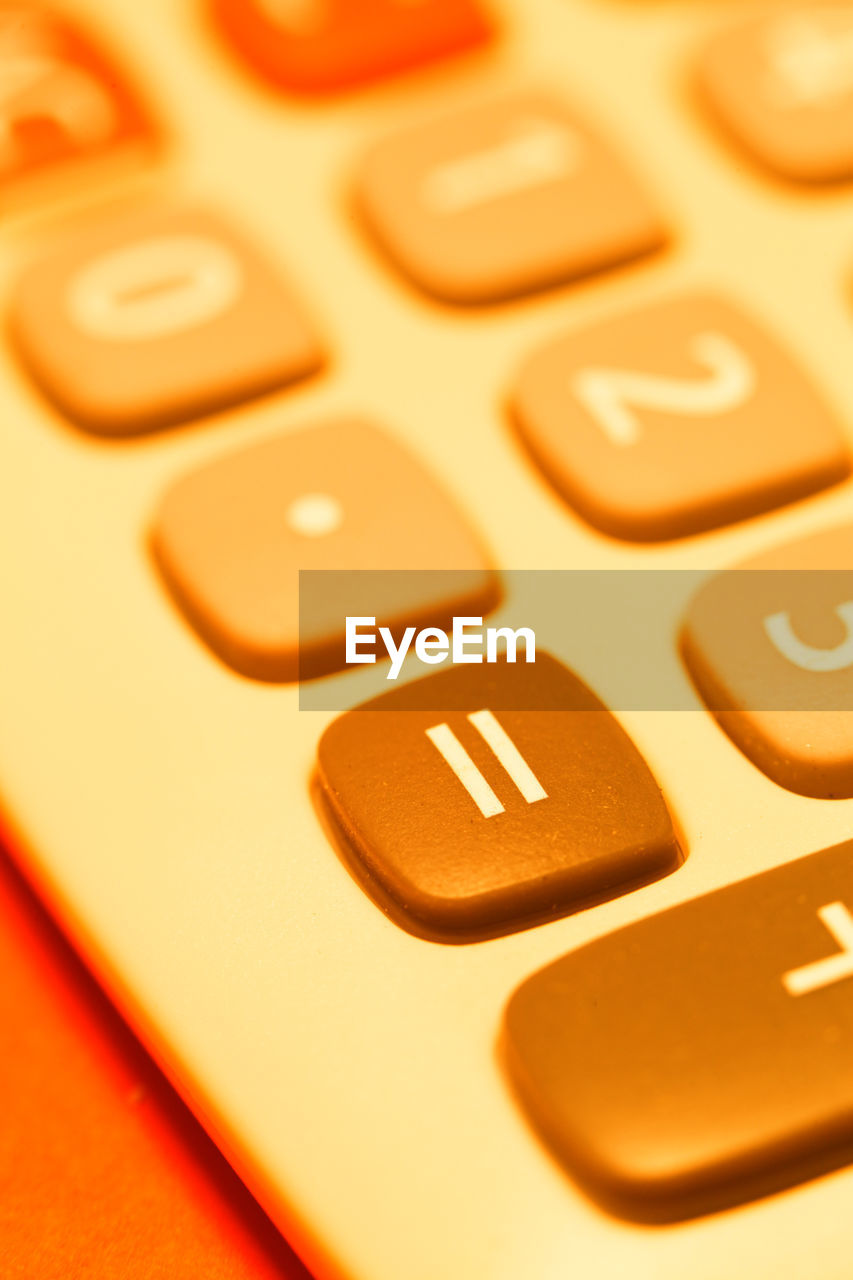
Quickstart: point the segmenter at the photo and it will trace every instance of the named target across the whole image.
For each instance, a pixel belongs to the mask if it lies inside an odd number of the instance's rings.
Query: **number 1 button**
[[[565,337],[534,356],[523,371],[514,396],[514,415],[524,442],[556,488],[589,523],[614,536],[637,541],[661,540],[692,534],[748,517],[804,496],[846,477],[850,462],[834,417],[792,358],[752,321],[721,299],[697,294],[659,303]]]
[[[334,721],[319,743],[319,774],[324,796],[353,869],[370,892],[404,928],[435,940],[464,941],[510,932],[620,894],[676,869],[682,859],[661,791],[632,742],[597,698],[561,663],[541,652],[533,665],[460,666],[383,695]]]
[[[560,101],[543,94],[525,94],[419,126],[380,143],[367,157],[360,174],[359,201],[372,231],[398,266],[426,291],[453,303],[484,303],[530,292],[626,261],[660,247],[667,235],[657,212],[627,165],[586,123]]]
[[[521,1096],[550,1143],[592,1194],[622,1215],[639,1220],[672,1220],[700,1214],[781,1188],[849,1162],[853,1152],[853,846],[850,841],[728,887],[614,933],[564,957],[527,980],[514,995],[507,1009],[507,1059]]]

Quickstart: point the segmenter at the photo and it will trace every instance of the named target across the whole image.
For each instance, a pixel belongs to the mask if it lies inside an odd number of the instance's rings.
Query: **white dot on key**
[[[323,537],[337,531],[343,523],[344,511],[338,500],[329,494],[319,493],[309,493],[301,496],[291,503],[286,512],[287,523],[294,532],[305,537]]]

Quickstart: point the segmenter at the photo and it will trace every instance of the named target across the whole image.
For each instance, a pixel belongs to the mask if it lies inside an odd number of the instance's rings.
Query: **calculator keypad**
[[[509,1004],[503,1045],[518,1093],[566,1168],[609,1208],[633,1220],[676,1220],[739,1202],[852,1160],[853,841],[706,896],[583,947],[525,981]],[[223,213],[171,209],[93,225],[81,239],[42,257],[22,277],[10,300],[10,338],[45,399],[68,420],[101,437],[129,437],[223,410],[308,377],[324,364],[324,345],[274,260],[228,223],[225,204],[279,199],[286,257],[288,184],[303,180],[287,149],[317,143],[296,218],[301,250],[314,253],[312,216],[328,217],[327,302],[364,338],[348,349],[357,394],[424,394],[368,330],[374,318],[396,341],[395,300],[356,258],[340,273],[348,228],[343,207],[308,208],[313,180],[329,196],[357,143],[382,113],[381,93],[367,94],[346,121],[337,153],[338,103],[284,103],[283,95],[333,96],[488,44],[496,27],[480,0],[207,0],[210,19],[250,70],[280,92],[264,99],[246,196],[222,167]],[[318,816],[354,877],[396,925],[434,943],[479,942],[567,916],[673,873],[686,856],[661,788],[614,714],[564,665],[540,651],[536,661],[450,667],[339,714],[320,739],[313,793]],[[167,484],[150,533],[150,551],[176,610],[154,618],[203,663],[208,646],[227,695],[239,681],[307,681],[343,670],[348,596],[335,592],[312,614],[301,609],[299,575],[397,571],[394,588],[369,622],[391,628],[479,620],[498,604],[502,587],[464,513],[395,440],[359,418],[335,417],[197,464]],[[851,467],[840,424],[796,359],[730,302],[691,293],[576,328],[529,359],[513,391],[513,416],[526,449],[572,510],[601,532],[637,543],[686,537],[769,511],[845,479]],[[455,305],[499,303],[647,258],[669,242],[668,219],[620,151],[558,95],[533,89],[420,124],[389,118],[395,133],[367,150],[354,182],[361,229],[399,274],[423,293]],[[853,797],[853,592],[837,576],[850,573],[853,533],[846,527],[773,552],[741,567],[785,572],[760,592],[721,574],[693,600],[681,644],[693,680],[735,745],[773,780],[808,797]],[[707,104],[738,144],[779,175],[807,182],[853,178],[853,3],[781,12],[726,32],[707,47],[698,73]],[[0,187],[123,149],[156,133],[134,94],[87,38],[34,6],[0,0]],[[461,472],[453,441],[472,427],[462,491],[483,482],[503,549],[527,555],[529,507],[494,488],[500,421],[465,417],[472,404],[486,413],[517,349],[507,316],[443,318],[476,344],[500,333],[491,384],[478,360],[444,369],[436,315],[399,310],[400,333],[433,378],[471,376],[469,408],[435,423],[446,468]],[[225,760],[223,794],[244,769],[273,769],[267,845],[251,872],[263,892],[283,867],[291,814],[309,802],[303,740],[276,716],[296,699],[256,690],[247,701],[275,722],[251,759]],[[312,842],[302,813],[299,877],[319,896],[311,927],[325,928],[313,861],[334,856]],[[237,137],[259,102],[252,82],[220,104]],[[140,445],[159,477],[190,439]],[[585,541],[557,534],[542,556],[565,567]],[[225,844],[229,861],[253,815],[235,788],[239,839]],[[341,879],[339,908],[364,907],[359,888]],[[109,943],[101,894],[90,937]],[[62,230],[35,221],[23,234],[47,242]],[[412,945],[374,912],[377,936]],[[116,477],[134,449],[105,451]],[[638,165],[652,144],[637,128]],[[188,1089],[217,1107],[216,1089]]]

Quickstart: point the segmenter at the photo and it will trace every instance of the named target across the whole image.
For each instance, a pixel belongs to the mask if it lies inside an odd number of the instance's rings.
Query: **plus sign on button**
[[[507,1011],[507,1057],[518,1089],[540,1128],[571,1171],[595,1197],[626,1218],[656,1221],[687,1218],[771,1192],[853,1161],[853,842],[847,842],[727,887],[611,934],[566,956],[528,979],[514,994]]]

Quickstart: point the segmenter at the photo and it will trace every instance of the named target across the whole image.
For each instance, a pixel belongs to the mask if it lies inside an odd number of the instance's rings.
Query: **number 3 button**
[[[694,681],[709,708],[738,747],[773,780],[792,791],[819,798],[853,797],[853,526],[847,525],[782,546],[738,565],[734,571],[718,574],[700,588],[690,605],[681,637],[682,652]]]
[[[771,338],[732,306],[714,297],[696,295],[668,301],[622,316],[561,340],[534,356],[522,373],[514,399],[515,418],[526,445],[557,488],[591,524],[612,535],[636,541],[662,540],[692,534],[769,510],[843,479],[849,473],[849,460],[833,416],[795,363]]]

